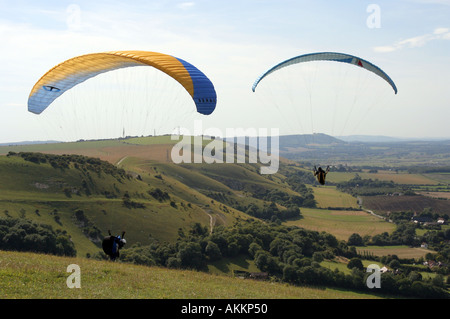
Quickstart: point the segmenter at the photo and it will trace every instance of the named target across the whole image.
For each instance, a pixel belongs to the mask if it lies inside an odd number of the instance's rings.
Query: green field
[[[401,245],[399,246],[374,246],[356,247],[358,252],[361,253],[364,251],[372,254],[376,256],[396,255],[400,258],[407,259],[412,259],[410,258],[418,259],[425,256],[428,253],[437,253],[434,251],[423,248],[417,247],[410,247]]]
[[[351,211],[302,208],[301,211],[303,218],[286,222],[287,225],[293,225],[320,232],[323,231],[333,234],[337,238],[343,240],[348,240],[349,236],[354,233],[358,233],[362,236],[379,234],[385,232],[392,232],[396,226],[378,218],[363,211]]]
[[[314,187],[313,189],[315,198],[317,202],[317,207],[322,208],[335,207],[358,208],[357,199],[350,195],[339,191],[333,186],[323,186],[321,187]]]

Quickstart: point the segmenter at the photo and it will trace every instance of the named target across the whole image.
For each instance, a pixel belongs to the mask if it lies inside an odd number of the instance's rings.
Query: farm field
[[[396,173],[392,171],[380,171],[377,173],[360,173],[361,178],[366,179],[377,179],[383,181],[392,181],[397,184],[422,185],[434,185],[439,183],[437,181],[425,175],[421,174]]]
[[[366,196],[362,197],[362,201],[364,208],[380,213],[384,213],[396,211],[407,211],[420,212],[427,208],[432,208],[434,211],[446,214],[450,214],[450,200],[445,200],[435,199],[428,196],[387,196],[382,195],[378,196]]]
[[[338,191],[334,186],[324,186],[320,187],[313,187],[314,196],[317,202],[317,206],[320,208],[337,207],[343,207],[358,208],[357,199],[349,194]]]
[[[362,236],[379,234],[385,232],[391,233],[395,229],[395,225],[387,222],[364,211],[355,211],[316,209],[306,208],[302,208],[301,211],[303,218],[285,222],[286,225],[292,225],[302,227],[307,229],[321,232],[322,231],[328,232],[335,236],[337,239],[344,240],[348,240],[349,236],[354,233],[358,233]]]
[[[114,164],[129,156],[148,160],[152,160],[160,162],[168,162],[171,148],[176,141],[171,141],[170,136],[160,136],[154,137],[134,138],[122,140],[110,140],[88,141],[61,143],[38,144],[28,145],[22,145],[0,146],[0,155],[5,155],[9,152],[41,152],[49,154],[61,155],[66,154],[78,154],[86,156],[99,158]]]
[[[411,258],[417,259],[424,256],[428,253],[435,253],[434,251],[423,248],[417,247],[411,247],[400,245],[402,246],[372,246],[356,247],[358,253],[362,253],[363,251],[371,253],[376,256],[396,255],[400,258],[406,259]]]
[[[350,180],[358,174],[361,178],[366,179],[378,180],[385,181],[392,181],[397,184],[416,185],[437,185],[441,182],[435,178],[435,175],[427,174],[419,174],[397,173],[389,171],[380,171],[377,173],[357,172],[331,172],[327,176],[327,180],[334,183],[342,182]]]
[[[432,192],[426,191],[428,192],[417,192],[421,195],[431,197],[431,198],[444,199],[450,200],[450,192]]]

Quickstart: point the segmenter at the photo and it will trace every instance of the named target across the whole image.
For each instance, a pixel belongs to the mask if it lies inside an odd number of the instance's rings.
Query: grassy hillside
[[[48,224],[57,229],[66,230],[72,238],[79,256],[84,256],[88,253],[93,254],[100,250],[99,246],[101,238],[88,238],[88,233],[97,228],[102,235],[107,235],[107,229],[117,233],[126,230],[129,241],[147,244],[154,240],[169,241],[176,241],[178,229],[188,229],[197,222],[207,226],[232,223],[236,218],[247,218],[241,212],[212,203],[210,199],[194,189],[180,183],[147,165],[142,169],[138,169],[131,173],[120,170],[114,173],[105,171],[105,167],[112,168],[103,163],[96,167],[68,160],[68,167],[54,166],[48,161],[36,163],[18,156],[0,156],[0,217],[26,218],[41,223]],[[159,200],[150,194],[156,189],[169,193],[169,199]],[[82,225],[75,219],[75,212],[82,210],[89,225]],[[128,196],[129,205],[125,205],[124,196]]]
[[[296,287],[280,283],[270,283],[253,280],[248,280],[185,270],[173,270],[162,268],[133,265],[117,262],[97,261],[84,258],[76,258],[60,257],[27,253],[8,252],[0,251],[0,290],[2,299],[20,298],[55,299],[76,299],[80,298],[87,299],[186,299],[338,299],[377,298],[369,294],[356,293],[343,290]],[[81,288],[68,289],[66,282],[69,275],[66,268],[72,264],[76,264],[80,267],[81,279]]]

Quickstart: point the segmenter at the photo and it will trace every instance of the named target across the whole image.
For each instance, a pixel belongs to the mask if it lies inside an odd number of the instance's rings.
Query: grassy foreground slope
[[[298,287],[280,283],[271,283],[210,274],[186,270],[173,270],[164,268],[140,266],[117,262],[97,261],[93,259],[61,257],[37,254],[0,251],[0,299],[23,299],[27,298],[44,299],[75,299],[79,298],[88,299],[231,299],[337,299],[378,298],[370,295],[341,290]],[[81,279],[81,288],[67,288],[67,278],[72,274],[67,272],[67,267],[72,264],[76,264],[80,267]]]

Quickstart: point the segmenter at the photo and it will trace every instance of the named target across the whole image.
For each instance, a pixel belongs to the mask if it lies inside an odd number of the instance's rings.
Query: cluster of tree
[[[278,220],[283,221],[288,219],[301,217],[301,213],[299,207],[315,207],[316,203],[311,190],[304,185],[301,185],[305,188],[301,196],[289,194],[281,190],[260,188],[256,187],[254,189],[253,197],[263,200],[270,203],[261,207],[253,203],[247,205],[240,203],[229,196],[229,194],[222,192],[207,192],[206,195],[213,199],[230,206],[247,214],[261,219],[274,221]]]
[[[423,218],[424,217],[430,218],[432,220],[437,222],[438,218],[442,218],[447,221],[449,218],[449,216],[445,214],[441,214],[436,212],[434,212],[432,208],[424,208],[422,212],[416,212],[408,211],[404,212],[402,211],[396,212],[392,212],[389,214],[389,218],[395,223],[399,223],[403,221],[411,221],[413,217]]]
[[[133,208],[145,208],[145,204],[140,202],[137,202],[131,199],[131,197],[128,192],[127,190],[122,197],[123,206],[130,209]]]
[[[303,189],[304,184],[314,185],[318,182],[317,181],[313,174],[311,168],[311,171],[293,170],[289,170],[291,171],[284,173],[286,174],[284,175],[289,177],[285,180],[291,187],[294,191],[298,191],[297,187],[298,188],[302,188]]]
[[[435,167],[427,166],[412,166],[406,168],[408,172],[408,173],[413,174],[435,173],[450,173],[450,166],[439,166]]]
[[[125,171],[108,162],[99,159],[80,155],[60,155],[46,154],[35,152],[20,152],[18,153],[10,151],[6,156],[17,156],[23,158],[23,159],[37,164],[44,163],[49,163],[52,167],[57,168],[66,169],[72,167],[86,171],[93,171],[97,173],[103,173],[118,177],[126,178],[127,176]]]
[[[314,198],[313,191],[304,184],[299,184],[295,186],[295,191],[300,194],[300,196],[286,193],[288,192],[277,189],[270,189],[272,190],[262,188],[254,191],[253,193],[253,197],[264,200],[264,201],[273,202],[281,205],[287,207],[294,205],[301,207],[316,207],[316,202]]]
[[[101,230],[92,223],[85,214],[83,210],[79,209],[75,211],[74,216],[77,224],[81,229],[84,234],[92,241],[98,243],[100,243],[102,239],[103,239]]]
[[[354,178],[348,181],[341,182],[337,183],[337,189],[343,192],[349,193],[353,196],[361,195],[364,196],[371,196],[382,195],[390,193],[402,192],[404,191],[400,186],[396,184],[392,181],[384,181],[368,179],[363,179],[357,174]]]
[[[49,225],[36,223],[26,219],[4,218],[0,218],[0,249],[6,250],[25,251],[68,256],[76,256],[76,251],[74,245],[69,236],[65,231],[55,230]]]
[[[337,240],[333,235],[323,232],[310,231],[296,227],[291,227],[251,220],[238,222],[232,226],[226,227],[220,226],[215,228],[213,233],[209,233],[207,228],[197,224],[186,235],[180,228],[178,241],[172,244],[155,242],[148,246],[135,245],[122,251],[121,257],[123,261],[149,265],[155,265],[172,268],[207,270],[207,264],[225,258],[243,255],[253,259],[256,266],[262,271],[268,273],[271,279],[297,285],[331,286],[368,291],[366,281],[369,274],[359,267],[354,266],[350,274],[345,273],[337,269],[333,270],[321,266],[320,262],[326,259],[332,259],[336,256],[344,256],[350,258],[356,257],[356,250],[350,247],[343,241]],[[444,289],[422,281],[418,283],[409,278],[408,285],[403,277],[383,276],[382,281],[383,292],[399,295],[408,295],[422,297],[448,297]]]
[[[339,241],[331,234],[314,232],[295,227],[289,227],[276,224],[269,224],[254,220],[238,222],[234,225],[229,227],[217,226],[211,234],[207,228],[196,223],[187,234],[180,228],[178,241],[173,244],[156,242],[148,246],[137,245],[123,250],[121,259],[127,261],[146,260],[145,264],[168,266],[179,265],[180,268],[188,268],[200,270],[204,270],[208,261],[215,261],[224,257],[232,257],[242,254],[254,257],[261,270],[272,269],[270,265],[276,261],[277,265],[275,273],[280,273],[282,269],[278,262],[291,263],[298,259],[308,258],[312,261],[313,255],[317,252],[327,258],[332,258],[337,254],[345,254],[349,253],[345,242]]]
[[[445,275],[450,274],[450,229],[438,231],[427,231],[424,235],[420,236],[415,235],[415,225],[402,223],[397,228],[391,235],[384,233],[372,237],[368,236],[361,237],[360,235],[355,233],[350,236],[347,243],[350,246],[381,245],[402,245],[417,246],[424,242],[428,243],[429,248],[437,252],[432,254],[428,253],[423,260],[423,258],[418,261],[413,259],[404,259],[399,262],[402,262],[395,265],[389,265],[387,261],[369,254],[364,253],[364,258],[378,260],[394,269],[399,269],[407,272],[415,267],[411,265],[418,263],[420,264],[424,261],[433,261],[441,263],[440,267],[432,270]],[[396,261],[399,259],[395,257]]]
[[[332,167],[332,171],[335,172],[362,172],[362,168],[351,166],[349,166],[340,164]]]
[[[347,244],[350,246],[363,246],[370,245],[383,246],[402,245],[415,246],[419,246],[422,240],[415,234],[416,228],[415,224],[409,223],[399,223],[394,231],[390,234],[387,232],[385,232],[371,236],[370,235],[366,235],[363,237],[356,233],[352,234],[349,238]]]
[[[436,254],[432,254],[428,256],[428,260],[432,260],[446,264],[448,269],[447,274],[450,274],[450,228],[445,230],[440,230],[438,231],[434,230],[428,231],[421,237],[422,241],[427,243],[429,248],[437,252]]]
[[[266,205],[261,208],[256,205],[252,203],[248,205],[244,212],[249,215],[258,218],[272,221],[277,222],[278,220],[283,221],[288,219],[299,218],[302,216],[300,210],[297,205],[292,205],[285,209],[279,209],[277,205],[273,201],[270,205]]]
[[[163,191],[159,188],[154,188],[156,189],[149,190],[148,193],[150,195],[154,198],[161,202],[165,201],[170,200],[170,196],[167,192]]]
[[[387,265],[391,269],[395,269],[396,271],[385,272],[381,274],[380,283],[384,293],[389,294],[400,294],[404,296],[427,298],[444,298],[448,299],[450,296],[446,290],[444,278],[441,274],[429,279],[424,279],[420,272],[407,267],[401,269],[400,261],[397,256],[393,256],[385,256],[381,258],[381,263]],[[357,276],[362,276],[365,270],[361,258],[355,257],[349,260],[347,267],[352,270],[352,273]],[[367,280],[368,275],[365,275],[366,279]]]

